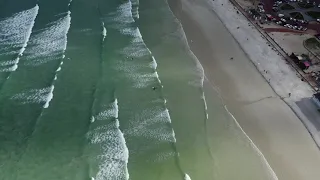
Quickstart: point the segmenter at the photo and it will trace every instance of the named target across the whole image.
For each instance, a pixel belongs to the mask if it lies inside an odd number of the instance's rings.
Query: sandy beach
[[[246,133],[263,154],[278,178],[282,180],[289,180],[318,179],[320,175],[320,153],[314,141],[301,121],[291,109],[295,107],[295,102],[300,101],[304,97],[312,95],[312,90],[296,76],[294,71],[269,47],[258,32],[250,26],[244,17],[236,12],[230,2],[221,0],[210,1],[204,0],[170,0],[170,7],[182,24],[192,50],[200,61],[204,69],[206,77],[205,84],[205,93],[211,93],[217,90],[220,94],[225,104]],[[288,99],[288,94],[291,90],[292,96]],[[285,102],[293,106],[290,108]]]

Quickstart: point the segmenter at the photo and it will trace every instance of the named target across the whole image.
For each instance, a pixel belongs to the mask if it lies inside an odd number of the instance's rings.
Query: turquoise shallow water
[[[218,173],[217,162],[223,161],[224,155],[217,146],[222,138],[241,136],[236,133],[230,135],[229,130],[221,131],[231,122],[230,117],[223,108],[217,94],[211,92],[209,107],[204,101],[203,78],[203,70],[187,46],[180,23],[173,15],[166,1],[148,0],[119,1],[115,0],[81,0],[37,1],[31,0],[22,2],[1,0],[0,5],[0,144],[0,179],[9,180],[57,180],[85,179],[108,180],[155,180],[196,179],[225,179]],[[248,143],[241,139],[238,147],[248,147]],[[243,177],[253,177],[245,175],[251,171],[250,166]],[[244,157],[254,156],[252,152],[248,151],[250,155]]]

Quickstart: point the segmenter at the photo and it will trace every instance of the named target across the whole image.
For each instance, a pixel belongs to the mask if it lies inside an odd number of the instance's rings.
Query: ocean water
[[[75,180],[125,180],[228,179],[272,179],[267,165],[238,126],[219,98],[219,94],[206,83],[203,68],[189,48],[181,25],[171,11],[166,0],[55,0],[27,0],[23,1],[0,1],[0,179],[7,180]]]

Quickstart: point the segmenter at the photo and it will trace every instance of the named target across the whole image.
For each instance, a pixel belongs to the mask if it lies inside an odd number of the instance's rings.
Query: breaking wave
[[[0,20],[0,46],[3,52],[0,55],[12,55],[16,54],[16,58],[13,60],[4,61],[0,62],[0,72],[10,72],[15,71],[18,67],[18,65],[20,58],[23,54],[28,44],[35,22],[39,9],[38,4],[32,8],[18,13],[8,18]],[[20,50],[12,50],[12,48],[18,48]],[[2,46],[11,47],[11,48],[2,48]]]
[[[45,63],[55,60],[62,59],[64,56],[64,52],[67,46],[67,34],[69,30],[71,22],[71,12],[68,10],[67,15],[51,23],[45,28],[37,32],[37,34],[33,36],[32,40],[30,40],[30,48],[26,52],[27,58],[24,64],[32,66],[38,66]]]
[[[118,106],[118,100],[115,98],[114,102],[110,103],[107,107],[105,111],[99,113],[91,119],[96,119],[100,121],[105,121],[110,122],[106,125],[97,127],[88,134],[90,142],[93,144],[98,144],[101,148],[103,153],[98,157],[100,161],[98,173],[96,175],[94,179],[99,180],[111,179],[118,180],[129,180],[129,175],[127,165],[129,157],[129,151],[126,145],[124,135],[120,129],[120,126],[118,118],[119,109]],[[94,120],[90,122],[95,122]]]

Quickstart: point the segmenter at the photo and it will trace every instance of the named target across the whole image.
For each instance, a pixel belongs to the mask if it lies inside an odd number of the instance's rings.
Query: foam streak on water
[[[132,6],[132,11],[131,9],[132,15],[135,19],[139,19],[139,0],[131,0]]]
[[[40,89],[33,89],[22,92],[15,95],[10,99],[12,99],[20,102],[23,104],[46,104],[44,105],[45,107],[49,99],[52,99],[52,93],[54,89],[54,88],[53,84],[52,86]]]
[[[57,80],[58,72],[61,71],[65,58],[65,53],[67,46],[67,35],[70,28],[71,22],[71,13],[72,12],[68,11],[67,15],[64,19],[65,30],[63,31],[64,35],[63,36],[64,42],[62,48],[62,55],[59,66],[58,67],[56,70],[56,72],[54,78],[52,82],[52,87],[54,87],[55,81]],[[54,88],[52,88],[52,89],[49,94],[47,98],[47,100],[43,107],[46,108],[50,107],[49,106],[49,104],[53,97],[53,92]]]
[[[118,118],[118,112],[119,114],[118,105],[118,101],[116,98],[111,104],[107,105],[107,106],[106,110],[103,111],[97,114],[94,118],[97,120],[104,120],[112,117],[114,118]]]
[[[133,18],[131,10],[132,10],[132,6],[131,1],[127,1],[119,6],[115,12],[112,12],[108,14],[110,18],[110,19],[107,24],[109,26],[113,28],[120,29],[126,27],[127,27],[128,24],[135,22]]]
[[[171,128],[170,129],[167,125],[171,123],[171,121],[168,110],[164,109],[163,110],[163,107],[154,106],[156,107],[151,107],[142,111],[142,112],[138,114],[134,117],[135,121],[130,122],[130,125],[128,129],[126,129],[125,134],[132,136],[139,137],[144,137],[144,138],[159,142],[170,142],[175,143],[176,141],[174,133]]]
[[[128,27],[123,29],[120,32],[125,35],[132,37],[132,42],[128,47],[124,48],[122,52],[119,52],[125,56],[136,58],[144,57],[148,56],[152,58],[150,64],[142,65],[138,65],[134,62],[130,63],[126,62],[123,64],[119,64],[118,68],[120,68],[117,70],[123,70],[134,83],[134,87],[139,88],[145,88],[149,86],[149,85],[153,83],[154,79],[156,79],[161,87],[163,87],[157,71],[157,64],[156,60],[149,49],[144,42],[141,34],[139,28]],[[147,68],[146,67],[152,68],[154,72],[149,74],[141,74],[139,69],[143,68]],[[166,107],[166,103],[165,105],[165,109],[163,112],[167,115],[162,117],[167,118],[167,122],[171,124],[171,120],[170,116],[169,111]],[[175,142],[176,142],[175,134],[173,128],[171,134],[174,143]],[[148,134],[152,135],[150,133],[150,132]]]
[[[65,17],[63,17],[49,24],[46,28],[42,29],[34,36],[30,42],[32,46],[26,51],[27,59],[25,63],[26,65],[37,66],[55,60],[61,60],[64,56],[64,51],[66,50],[67,42],[67,34],[70,27],[71,19],[71,13],[69,10]]]
[[[190,176],[187,174],[185,174],[184,179],[185,180],[191,180]]]
[[[131,38],[131,43],[120,51],[118,52],[128,59],[124,61],[117,61],[116,69],[122,71],[125,76],[132,81],[133,88],[141,88],[141,89],[150,87],[154,82],[156,80],[161,88],[163,87],[157,71],[157,63],[155,58],[145,43],[138,27],[133,24],[134,20],[134,11],[130,0],[129,2],[124,3],[117,9],[116,13],[110,13],[109,15],[113,21],[110,21],[111,27],[117,29],[122,34]],[[144,117],[149,116],[143,120],[138,117],[134,118],[139,122],[132,122],[132,128],[127,131],[131,135],[154,139],[155,140],[175,143],[176,141],[174,130],[171,126],[171,118],[164,99],[164,108],[157,109],[157,113],[149,112],[141,116]],[[133,59],[141,59],[146,59],[150,58],[150,63],[138,63]],[[162,124],[157,124],[156,128],[148,128],[149,125],[155,125],[160,119]],[[144,69],[151,68],[154,72],[147,73]],[[135,1],[136,7],[138,6],[138,1]]]
[[[10,72],[15,71],[18,67],[18,65],[20,58],[23,54],[28,44],[37,15],[39,10],[39,6],[37,4],[35,7],[18,13],[6,19],[0,20],[0,47],[4,45],[9,46],[15,47],[19,47],[21,49],[17,52],[10,52],[10,48],[5,50],[4,54],[13,54],[17,53],[17,57],[13,60],[1,62],[0,66],[2,67],[0,70],[2,72]],[[5,49],[4,47],[0,49]]]
[[[108,105],[106,110],[100,113],[95,117],[97,120],[109,122],[107,126],[100,126],[94,129],[93,131],[89,132],[89,138],[92,144],[98,144],[102,148],[103,154],[99,156],[100,163],[99,166],[99,170],[94,179],[99,180],[111,179],[114,180],[129,180],[129,175],[127,165],[129,157],[129,153],[124,136],[124,135],[120,129],[120,126],[118,118],[119,109],[118,108],[118,102],[116,98],[112,103]]]
[[[102,29],[102,35],[103,37],[102,41],[103,43],[107,35],[107,32],[104,22],[102,22],[102,27],[103,31]]]

